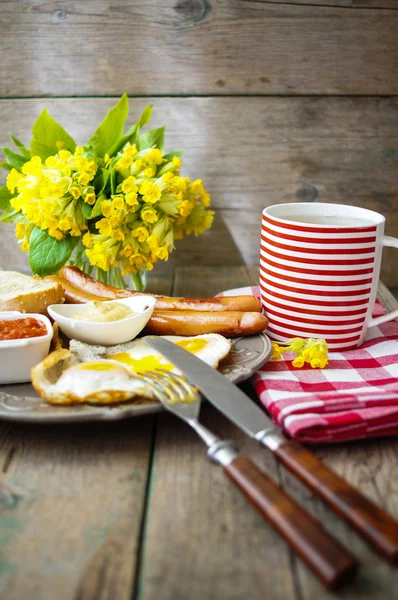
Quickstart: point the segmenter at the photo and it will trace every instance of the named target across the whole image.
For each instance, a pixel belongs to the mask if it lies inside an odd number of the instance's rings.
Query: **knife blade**
[[[226,416],[251,437],[254,438],[267,430],[278,433],[278,429],[269,417],[235,385],[228,380],[224,375],[192,354],[166,339],[158,337],[145,337],[146,342],[154,349],[161,353],[186,375],[189,380],[200,389],[203,395]]]
[[[221,412],[248,435],[256,439],[265,447],[272,451],[283,464],[287,468],[325,502],[377,550],[393,563],[398,563],[398,522],[325,465],[310,451],[296,442],[286,438],[278,426],[245,394],[222,374],[195,356],[164,338],[149,336],[144,339],[151,348],[161,353],[183,373],[189,381],[198,387],[203,395]]]

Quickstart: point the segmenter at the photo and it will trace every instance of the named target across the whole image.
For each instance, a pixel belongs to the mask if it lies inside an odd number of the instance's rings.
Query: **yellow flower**
[[[112,208],[119,210],[124,208],[124,199],[122,195],[117,195],[112,197]]]
[[[162,176],[162,180],[167,183],[171,183],[175,177],[174,173],[170,171],[169,171]]]
[[[195,197],[198,200],[206,207],[210,206],[211,200],[210,196],[206,191],[203,186],[202,181],[199,179],[191,183],[190,187],[191,191],[191,192]]]
[[[93,206],[96,200],[96,196],[94,192],[89,192],[84,197],[84,201],[88,204]]]
[[[159,247],[159,243],[157,235],[154,233],[148,237],[147,240],[146,239],[148,245],[151,250],[155,250]]]
[[[133,249],[130,243],[127,243],[119,253],[121,257],[128,258],[132,255]]]
[[[138,205],[139,203],[137,197],[137,193],[135,192],[130,192],[125,196],[125,200],[127,204],[131,209],[135,209]]]
[[[11,193],[14,193],[18,183],[20,180],[22,176],[17,170],[13,168],[9,173],[6,181],[7,187]]]
[[[282,348],[275,342],[272,342],[272,349],[271,360],[280,360],[282,353],[286,350]]]
[[[75,185],[72,185],[69,189],[70,194],[71,194],[74,199],[78,199],[81,195],[81,191],[79,186]]]
[[[155,210],[148,208],[144,208],[141,212],[141,216],[142,220],[147,222],[149,223],[153,223],[157,221],[158,220],[158,216]]]
[[[109,235],[112,231],[112,226],[109,220],[105,218],[103,218],[98,221],[95,225],[96,228],[99,229],[99,233],[103,235]]]
[[[111,201],[107,200],[104,200],[101,204],[101,211],[104,217],[109,218],[112,214],[113,212],[112,205]]]
[[[48,230],[49,235],[59,240],[64,239],[65,236],[64,235],[60,230],[56,229],[49,229],[49,232]]]
[[[149,232],[148,231],[145,227],[141,226],[138,227],[132,230],[132,233],[133,237],[138,238],[138,242],[142,242],[146,241],[149,236]]]
[[[127,169],[133,164],[133,160],[132,156],[127,155],[123,155],[116,163],[115,166],[116,170],[120,171],[126,169]]]
[[[139,192],[143,197],[144,202],[155,203],[158,201],[161,195],[161,191],[157,184],[150,181],[144,181],[139,188]]]
[[[124,150],[125,153],[130,156],[134,156],[138,151],[135,145],[128,145]]]
[[[172,163],[174,167],[179,168],[177,169],[181,168],[182,164],[182,162],[179,157],[175,156],[172,159]]]
[[[85,186],[90,182],[90,177],[88,173],[83,172],[79,177],[78,180],[79,184]]]
[[[64,150],[60,149],[62,150],[59,150],[58,155],[62,162],[63,161],[68,161],[72,156],[71,152]]]
[[[17,223],[16,225],[15,234],[18,239],[23,239],[25,235],[26,228],[26,224],[24,223]]]
[[[83,236],[82,241],[85,247],[89,248],[92,247],[93,243],[93,237],[91,233],[88,232]]]
[[[121,189],[124,194],[127,194],[131,192],[137,192],[137,187],[135,183],[136,178],[132,176],[130,176],[125,179],[121,185]]]
[[[189,214],[192,207],[189,201],[185,200],[180,204],[179,210],[179,214],[183,216],[183,217],[187,217]]]
[[[161,246],[163,247],[159,247],[156,251],[156,257],[161,260],[167,261],[169,257],[169,251],[167,246]]]
[[[155,172],[152,168],[148,168],[144,170],[141,175],[144,177],[149,178],[150,178],[154,177],[155,173]]]
[[[124,240],[125,236],[122,230],[123,229],[117,228],[119,229],[114,229],[111,233],[111,235],[115,240],[122,241]]]
[[[162,152],[158,149],[151,149],[145,156],[145,160],[148,162],[155,162],[157,166],[158,165],[162,164],[163,160],[162,156]]]
[[[305,363],[310,364],[312,368],[325,368],[328,363],[328,349],[326,341],[320,337],[319,339],[313,338],[306,339],[300,338],[293,338],[286,344],[278,344],[274,342],[272,345],[272,359],[279,359],[282,353],[287,352],[292,352],[296,354],[296,358],[292,361],[292,365],[297,368],[303,367]]]
[[[297,368],[300,368],[304,366],[305,360],[303,356],[302,355],[298,355],[292,362],[292,365]]]
[[[75,149],[75,153],[74,151],[75,156],[79,156],[83,154],[84,152],[84,148],[79,146],[78,145]]]

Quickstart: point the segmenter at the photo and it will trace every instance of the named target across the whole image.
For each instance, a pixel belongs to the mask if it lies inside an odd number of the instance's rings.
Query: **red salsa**
[[[47,335],[47,329],[45,324],[34,318],[30,317],[11,320],[4,320],[0,321],[0,340],[8,340],[37,337]]]

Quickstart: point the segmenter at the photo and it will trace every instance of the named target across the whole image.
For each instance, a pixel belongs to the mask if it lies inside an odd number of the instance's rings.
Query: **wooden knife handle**
[[[224,471],[263,516],[283,537],[292,548],[319,578],[327,588],[332,589],[347,580],[355,571],[358,565],[356,559],[341,545],[334,538],[329,535],[319,522],[312,517],[270,479],[247,457],[239,456],[223,467]]]
[[[291,440],[284,440],[273,452],[280,459],[283,465],[295,475],[318,496],[326,502],[382,554],[394,563],[398,563],[398,522],[368,499],[343,479],[329,469],[311,452],[304,447]]]

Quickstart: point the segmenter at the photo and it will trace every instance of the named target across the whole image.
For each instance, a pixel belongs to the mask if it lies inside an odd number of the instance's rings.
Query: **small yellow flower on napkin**
[[[292,362],[293,367],[301,368],[306,363],[310,364],[312,368],[325,368],[328,363],[328,347],[326,342],[323,338],[318,339],[314,338],[305,339],[299,338],[293,338],[286,344],[279,344],[275,342],[272,343],[272,352],[271,359],[276,360],[280,359],[282,354],[286,352],[292,352],[296,354],[296,358]]]

